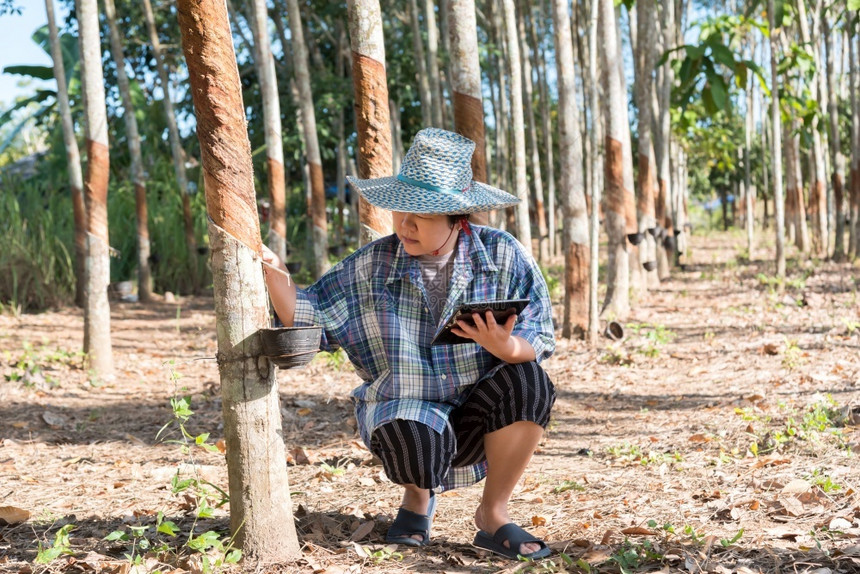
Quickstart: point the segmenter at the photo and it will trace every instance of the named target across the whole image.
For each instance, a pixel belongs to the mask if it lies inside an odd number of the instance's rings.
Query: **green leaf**
[[[204,552],[210,548],[219,546],[220,544],[219,535],[213,531],[207,531],[196,537],[190,539],[187,544],[189,548],[200,552]]]
[[[242,556],[242,552],[238,549],[234,549],[227,553],[225,557],[225,564],[234,564],[238,563]]]
[[[107,535],[103,540],[110,541],[115,541],[119,540],[128,541],[129,539],[128,534],[123,531],[117,530]]]
[[[179,528],[174,522],[170,521],[165,521],[158,525],[157,531],[160,533],[166,534],[170,536],[175,536],[179,532]]]
[[[709,115],[713,115],[717,113],[718,109],[713,96],[710,84],[702,90],[702,100],[706,111]]]
[[[702,57],[706,50],[706,45],[685,45],[684,47],[686,51],[688,57],[694,60]]]
[[[718,109],[728,112],[730,111],[727,87],[722,77],[717,74],[712,74],[708,78],[714,103]]]
[[[778,28],[782,27],[785,17],[785,0],[774,0],[774,16],[775,27]]]
[[[20,75],[43,80],[53,80],[54,78],[53,67],[32,65],[15,65],[11,66],[8,66],[3,69],[3,73]]]
[[[847,6],[849,10],[857,11],[860,10],[860,0],[847,0]]]
[[[717,39],[717,41],[711,42],[707,45],[710,45],[712,58],[716,61],[722,64],[731,70],[734,70],[736,63],[734,53]]]

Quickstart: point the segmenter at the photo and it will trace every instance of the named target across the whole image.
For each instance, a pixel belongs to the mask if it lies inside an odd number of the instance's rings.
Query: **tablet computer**
[[[479,301],[464,303],[459,305],[451,317],[435,336],[430,345],[473,343],[473,340],[461,337],[453,333],[451,329],[457,326],[457,321],[461,319],[472,322],[472,313],[480,313],[484,315],[486,311],[492,311],[497,323],[502,324],[506,322],[511,315],[520,314],[529,303],[529,299],[513,299],[509,300]]]

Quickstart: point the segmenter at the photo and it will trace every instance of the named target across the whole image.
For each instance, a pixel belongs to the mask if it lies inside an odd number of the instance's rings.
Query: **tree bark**
[[[546,232],[548,239],[548,251],[553,256],[557,255],[556,235],[557,231],[556,216],[556,192],[552,126],[550,116],[550,100],[547,87],[546,59],[544,51],[540,44],[539,38],[544,36],[549,31],[537,25],[532,25],[531,30],[531,40],[535,54],[539,92],[541,122],[547,175]],[[544,23],[544,2],[541,0],[538,5],[538,21]]]
[[[110,310],[107,292],[110,276],[109,245],[107,202],[109,175],[109,151],[105,94],[99,33],[98,10],[96,0],[79,0],[78,13],[81,54],[81,73],[84,88],[85,130],[87,157],[87,167],[84,181],[87,221],[87,252],[85,268],[86,284],[86,302],[84,312],[84,349],[90,369],[100,378],[111,378],[114,372],[110,328]]]
[[[409,10],[411,22],[413,41],[414,56],[416,67],[418,93],[421,106],[422,126],[428,127],[433,124],[433,114],[432,103],[433,99],[425,55],[424,46],[419,16],[419,8],[417,0],[410,0]]]
[[[768,14],[770,34],[771,96],[771,109],[772,147],[771,151],[773,164],[775,227],[776,241],[776,275],[784,280],[786,269],[784,240],[785,210],[785,203],[783,192],[782,148],[781,137],[781,122],[779,96],[779,80],[777,55],[779,50],[777,27],[775,16],[774,0],[768,0]]]
[[[615,319],[626,320],[630,310],[629,293],[629,276],[625,196],[628,192],[625,188],[623,143],[625,139],[624,130],[629,131],[626,106],[626,94],[622,88],[617,66],[619,60],[616,15],[612,0],[594,0],[599,2],[600,29],[603,42],[602,53],[604,96],[607,103],[606,116],[604,179],[606,203],[605,210],[605,222],[608,238],[607,290],[602,312],[609,312]]]
[[[328,254],[328,233],[324,184],[322,165],[313,99],[311,89],[307,47],[305,43],[300,11],[297,0],[287,0],[288,15],[292,36],[295,78],[299,92],[299,103],[301,107],[306,146],[305,150],[311,185],[311,218],[313,261],[312,267],[315,279],[320,277],[329,269]]]
[[[658,235],[672,237],[675,228],[670,207],[672,187],[670,158],[671,138],[671,93],[674,82],[674,72],[672,66],[672,57],[658,71],[658,89],[656,93],[658,105],[657,126],[655,133],[655,155],[658,183],[656,192],[655,215],[659,229]],[[675,9],[673,1],[661,5],[662,13],[660,42],[662,51],[675,49]],[[667,253],[664,242],[660,241],[657,246],[658,277],[662,280],[668,279],[670,275],[670,264],[674,254]]]
[[[149,260],[150,252],[146,191],[146,179],[143,168],[139,133],[135,112],[125,68],[125,60],[122,45],[122,39],[116,23],[116,12],[113,0],[104,0],[106,18],[109,26],[111,50],[117,73],[117,81],[123,104],[124,112],[123,116],[126,128],[126,133],[131,161],[131,171],[135,192],[136,214],[136,225],[138,245],[138,297],[141,302],[149,302],[152,298],[152,284]]]
[[[848,180],[849,235],[847,253],[848,259],[853,261],[857,252],[858,230],[858,212],[857,191],[858,183],[857,160],[858,154],[857,119],[857,76],[855,67],[857,55],[854,42],[849,31],[856,22],[855,18],[849,14],[847,18],[848,24],[845,31],[844,40],[848,47],[847,54],[849,103],[850,105],[849,112],[851,116],[849,124],[850,128],[850,139],[851,147],[849,160],[850,164]]]
[[[517,23],[517,31],[522,65],[523,95],[525,123],[529,136],[529,145],[531,152],[530,164],[532,177],[534,205],[534,218],[537,224],[538,232],[538,259],[542,262],[547,262],[550,256],[546,224],[546,215],[544,207],[544,192],[537,130],[535,122],[532,71],[528,44],[525,31],[526,22],[525,11],[529,9],[529,2],[524,3],[520,2],[521,11]]]
[[[53,0],[45,0],[48,22],[51,54],[54,74],[57,84],[57,99],[60,115],[72,203],[74,227],[74,247],[76,284],[75,301],[77,306],[84,307],[86,300],[86,281],[85,264],[87,249],[87,219],[83,191],[83,177],[79,147],[76,139],[69,101],[68,90],[57,25],[55,20]]]
[[[829,234],[827,216],[825,160],[825,154],[818,125],[818,116],[814,115],[812,121],[811,129],[812,139],[813,173],[810,173],[809,212],[811,217],[812,231],[812,250],[819,255],[827,256],[829,250],[828,243]],[[806,0],[796,0],[796,5],[798,12],[797,20],[799,24],[802,42],[810,47],[815,64],[810,82],[810,89],[815,100],[823,104],[826,100],[826,95],[819,90],[819,79],[821,67],[817,36],[814,40],[810,33],[805,6]]]
[[[643,236],[643,241],[640,246],[640,259],[643,265],[653,265],[652,271],[646,271],[647,285],[652,286],[660,285],[656,267],[656,220],[654,192],[653,184],[655,180],[656,165],[651,134],[652,122],[652,72],[656,62],[655,54],[656,36],[659,32],[655,17],[656,6],[653,1],[641,0],[637,7],[637,36],[635,97],[638,114],[638,189],[637,198],[638,230]]]
[[[163,93],[163,102],[167,124],[175,175],[182,199],[186,243],[192,275],[192,284],[196,292],[198,286],[196,241],[185,166],[185,160],[169,89],[169,81],[167,65],[165,61],[162,48],[155,25],[155,21],[151,5],[151,0],[143,0],[145,18],[158,74]]]
[[[589,274],[589,316],[587,340],[591,346],[596,345],[599,327],[598,285],[599,263],[599,215],[601,202],[599,180],[598,175],[600,164],[598,126],[602,124],[599,117],[598,108],[598,61],[597,57],[599,10],[599,0],[589,0],[588,45],[589,106],[591,117],[591,127],[589,131],[591,146],[591,153],[590,162],[592,177],[590,190],[591,194],[591,208],[589,230],[590,253]]]
[[[231,526],[237,542],[247,556],[265,564],[292,560],[300,556],[291,505],[281,422],[277,381],[272,364],[261,356],[260,329],[267,327],[269,321],[265,287],[258,256],[261,250],[260,231],[256,207],[252,163],[239,78],[225,4],[216,0],[177,0],[177,10],[197,120],[197,132],[200,144],[210,235],[212,239],[212,263],[224,423],[229,483]]]
[[[841,145],[839,127],[838,96],[838,88],[836,80],[835,44],[827,14],[825,10],[822,15],[822,24],[824,29],[825,47],[825,62],[828,87],[829,145],[832,169],[831,180],[834,201],[833,206],[833,211],[835,227],[835,236],[833,252],[833,260],[842,261],[845,256],[844,234],[845,230],[844,219],[844,198],[843,187],[845,158],[841,151]]]
[[[474,0],[448,0],[449,16],[450,59],[451,63],[454,117],[455,130],[476,143],[476,147],[472,157],[471,164],[474,180],[488,184],[487,177],[485,139],[485,130],[481,89],[481,75],[478,46],[476,17]],[[487,213],[472,214],[471,220],[479,224],[486,225],[489,221]]]
[[[755,79],[751,73],[745,88],[746,95],[745,140],[743,152],[744,186],[744,197],[745,225],[747,240],[747,251],[749,260],[753,261],[754,241],[755,205],[756,189],[752,182],[752,171],[751,160],[752,138],[754,127],[754,99],[753,88]],[[753,37],[750,41],[749,50],[750,58],[754,58],[755,50],[755,41]]]
[[[443,102],[441,86],[439,62],[439,37],[435,13],[435,5],[433,0],[424,0],[424,16],[427,29],[428,45],[427,56],[428,64],[427,68],[429,77],[431,99],[432,121],[434,127],[444,127],[443,110]]]
[[[552,6],[559,98],[558,110],[561,178],[561,201],[564,218],[565,287],[562,336],[566,338],[585,338],[588,326],[590,292],[589,285],[590,254],[588,224],[582,168],[582,149],[579,125],[579,114],[576,103],[576,87],[568,0],[552,0]]]
[[[259,80],[263,106],[264,139],[266,148],[267,168],[267,184],[271,204],[270,209],[269,230],[267,241],[269,248],[283,261],[287,261],[286,234],[286,188],[280,103],[274,58],[272,52],[268,24],[269,20],[266,0],[253,0],[252,5],[252,32],[254,36],[254,59]]]
[[[515,208],[516,236],[530,254],[533,252],[529,207],[529,197],[526,172],[526,157],[523,106],[523,91],[521,65],[522,61],[519,47],[514,0],[502,0],[506,32],[507,44],[509,50],[508,67],[511,86],[510,90],[512,127],[512,132],[514,147],[515,195],[521,200]]]
[[[350,40],[352,52],[352,66],[355,97],[358,149],[359,155],[358,176],[362,179],[392,176],[390,117],[386,79],[382,18],[378,0],[348,0],[348,12]],[[360,197],[359,202],[360,226],[360,244],[365,244],[391,232],[392,221],[390,212],[374,207]]]

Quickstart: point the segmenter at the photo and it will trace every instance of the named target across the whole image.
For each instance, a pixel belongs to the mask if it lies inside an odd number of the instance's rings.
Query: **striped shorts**
[[[386,475],[395,484],[413,484],[423,489],[438,488],[451,467],[465,467],[485,460],[484,436],[519,421],[533,422],[545,428],[549,421],[551,409],[556,397],[554,386],[545,372],[535,361],[517,364],[506,364],[491,377],[476,384],[471,388],[465,402],[452,412],[447,428],[440,434],[428,426],[416,421],[400,419],[389,422],[375,429],[371,438],[371,451],[381,459]]]

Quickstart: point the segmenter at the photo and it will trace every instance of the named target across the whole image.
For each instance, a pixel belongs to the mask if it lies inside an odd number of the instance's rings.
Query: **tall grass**
[[[65,171],[45,169],[27,180],[0,175],[0,305],[22,311],[36,311],[73,303],[75,288],[74,253],[74,221],[68,185],[63,182]],[[202,253],[189,254],[185,240],[181,198],[175,186],[170,161],[157,161],[150,167],[151,175],[147,187],[152,272],[155,292],[171,291],[178,294],[189,294],[195,286],[205,288],[212,284],[207,264],[205,198],[201,192],[191,197],[196,239]],[[110,276],[112,282],[138,279],[136,210],[133,185],[112,173],[108,199],[109,236],[112,249]]]
[[[67,304],[74,299],[75,281],[73,257],[73,221],[71,199],[64,190],[53,188],[52,181],[33,179],[23,182],[16,178],[4,177],[0,183],[3,190],[0,194],[0,304],[22,311],[33,311]]]

